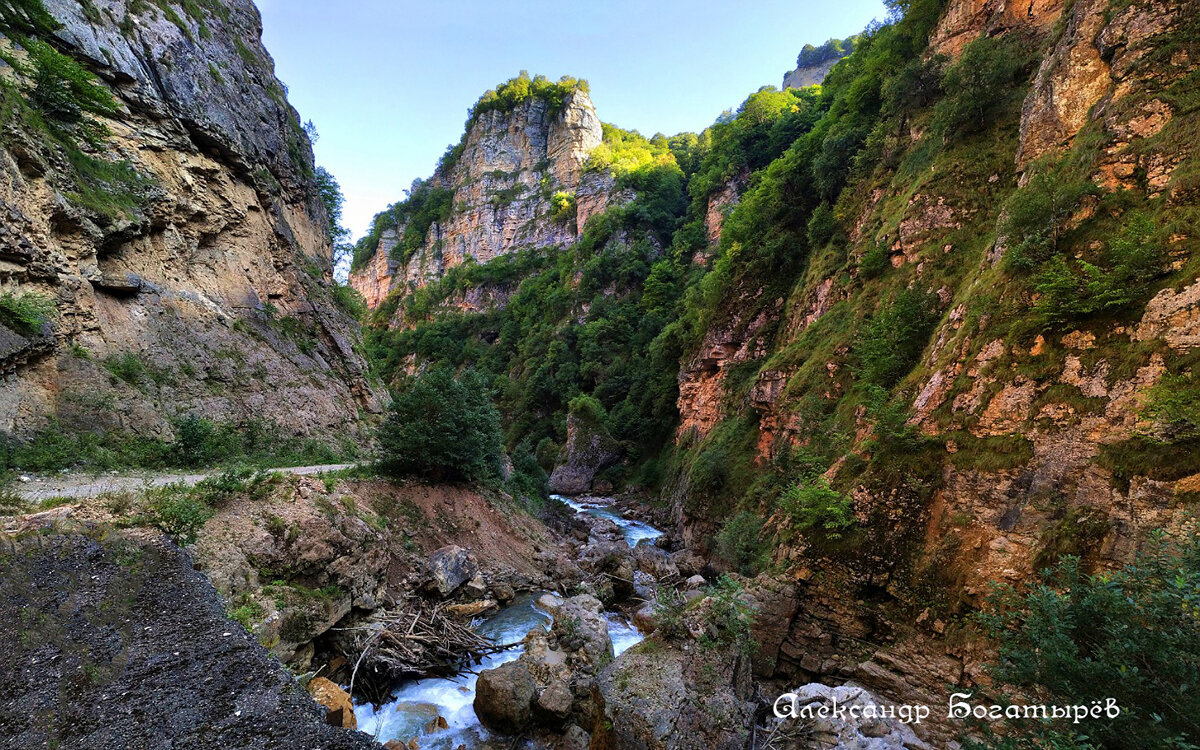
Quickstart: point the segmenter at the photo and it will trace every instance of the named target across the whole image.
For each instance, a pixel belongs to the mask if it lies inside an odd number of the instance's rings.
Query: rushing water
[[[653,540],[663,535],[662,531],[642,522],[621,516],[612,506],[598,502],[594,499],[582,500],[556,495],[551,496],[568,505],[578,513],[583,513],[598,518],[610,520],[620,528],[629,546],[634,547],[643,540]]]
[[[418,736],[421,748],[447,749],[465,745],[469,748],[485,746],[490,735],[479,723],[473,709],[478,671],[496,667],[518,658],[524,649],[519,643],[529,631],[537,627],[548,628],[553,618],[534,604],[541,592],[521,594],[494,614],[481,620],[476,629],[498,644],[519,644],[512,648],[486,656],[480,664],[453,677],[422,679],[401,684],[392,693],[391,700],[377,709],[369,703],[355,704],[355,712],[359,729],[375,736],[380,743],[393,739],[408,740]],[[624,518],[608,507],[593,503],[581,503],[565,498],[559,498],[579,512],[611,520],[620,527],[631,547],[643,539],[654,539],[663,533],[650,526]],[[642,640],[642,634],[617,613],[605,613],[609,634],[616,656]],[[440,716],[445,719],[449,729],[437,730],[431,724]]]

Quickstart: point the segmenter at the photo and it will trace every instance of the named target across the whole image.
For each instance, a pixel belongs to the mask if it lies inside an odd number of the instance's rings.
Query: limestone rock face
[[[461,155],[449,169],[440,168],[430,181],[436,188],[452,190],[454,207],[449,220],[432,224],[421,247],[406,258],[398,248],[405,226],[383,230],[378,247],[368,264],[351,274],[351,284],[363,294],[373,309],[394,289],[416,289],[440,277],[445,271],[471,259],[481,263],[526,248],[544,248],[569,245],[578,238],[588,219],[613,204],[632,200],[632,193],[617,190],[613,178],[604,172],[585,172],[587,157],[602,141],[602,125],[586,92],[576,91],[556,113],[540,97],[527,100],[510,112],[490,111],[479,116],[465,136]],[[576,201],[575,216],[552,216],[551,199],[557,191],[572,194]]]
[[[63,26],[56,34],[60,47],[92,69],[113,92],[120,112],[102,123],[110,130],[102,157],[126,161],[142,177],[118,207],[77,200],[79,176],[44,135],[15,124],[0,151],[0,211],[6,218],[0,258],[0,279],[8,290],[51,298],[57,310],[47,337],[0,349],[0,430],[21,434],[37,430],[53,415],[71,429],[122,429],[148,435],[167,436],[170,418],[193,414],[223,420],[267,419],[291,432],[324,435],[358,431],[359,411],[378,410],[377,395],[364,379],[365,363],[355,351],[357,328],[330,302],[331,260],[325,213],[314,186],[311,146],[260,41],[261,18],[250,0],[224,2],[220,13],[198,9],[169,18],[151,4],[105,0],[89,15],[79,3],[49,0],[45,6]],[[106,362],[138,363],[124,379],[109,375]]]
[[[801,66],[784,74],[781,89],[802,88],[815,85],[820,85],[834,65],[840,60],[832,59],[815,65]]]
[[[594,425],[569,414],[567,426],[566,460],[554,468],[549,481],[550,492],[568,495],[582,494],[589,491],[596,473],[613,464],[620,455],[615,443],[601,425]]]

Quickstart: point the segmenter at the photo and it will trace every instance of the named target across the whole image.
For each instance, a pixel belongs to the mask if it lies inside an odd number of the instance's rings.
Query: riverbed
[[[423,679],[402,683],[395,688],[389,701],[377,708],[369,703],[356,703],[355,712],[359,729],[375,736],[381,744],[395,738],[404,742],[418,736],[421,749],[483,748],[494,736],[480,725],[473,708],[478,672],[496,667],[519,658],[523,650],[522,640],[529,631],[538,627],[549,630],[553,617],[536,606],[537,599],[544,591],[519,594],[511,603],[477,622],[476,629],[497,644],[516,644],[512,648],[489,655],[479,664],[452,677]],[[662,535],[661,531],[645,523],[624,517],[601,499],[578,500],[555,496],[578,513],[609,520],[620,528],[627,543],[632,547],[645,540],[653,540]],[[615,656],[643,640],[643,635],[619,613],[609,612],[605,616]],[[440,728],[439,717],[445,720],[446,729]]]

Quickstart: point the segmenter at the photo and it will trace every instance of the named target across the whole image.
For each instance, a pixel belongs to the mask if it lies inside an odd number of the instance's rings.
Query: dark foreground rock
[[[325,712],[249,634],[226,618],[217,593],[177,547],[148,532],[94,530],[87,533],[35,533],[16,538],[0,536],[0,661],[0,748],[78,748],[280,748],[350,750],[378,747],[366,735],[326,725]]]

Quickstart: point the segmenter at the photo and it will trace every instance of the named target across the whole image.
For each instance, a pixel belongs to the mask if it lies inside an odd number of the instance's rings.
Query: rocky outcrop
[[[593,744],[599,739],[612,744],[604,746],[653,750],[698,750],[712,748],[731,750],[743,748],[749,735],[754,711],[748,660],[726,651],[693,647],[687,651],[655,641],[653,648],[637,647],[625,652],[599,675],[599,693],[603,697],[602,720],[594,729]]]
[[[335,683],[323,677],[314,677],[309,682],[306,689],[313,699],[326,708],[326,722],[333,726],[352,730],[357,729],[357,720],[354,713],[352,700],[348,693]]]
[[[806,742],[812,747],[845,748],[869,748],[873,750],[932,750],[932,746],[921,740],[906,723],[896,717],[888,718],[876,714],[882,707],[894,708],[862,687],[849,684],[836,687],[813,683],[788,692],[792,700],[781,703],[778,708],[789,715],[780,723],[786,728],[788,722],[804,723],[807,717],[813,717],[809,726],[803,729]],[[837,707],[844,707],[844,713],[836,711]],[[910,723],[915,717],[910,714]]]
[[[374,307],[394,289],[417,289],[470,259],[481,264],[524,248],[546,248],[570,245],[577,239],[588,219],[612,204],[629,201],[633,196],[616,189],[613,179],[604,171],[585,171],[588,155],[602,140],[601,125],[586,91],[572,92],[560,109],[552,110],[545,98],[530,97],[510,111],[492,110],[475,117],[461,145],[461,155],[449,166],[442,164],[428,184],[451,192],[449,217],[433,222],[419,248],[408,254],[400,247],[407,225],[383,228],[376,251],[364,267],[353,272],[350,281]],[[550,201],[556,193],[566,193],[574,199],[574,210],[555,214]]]
[[[796,88],[802,88],[821,84],[834,65],[838,62],[840,58],[832,58],[813,65],[802,65],[784,74],[781,89]]]
[[[364,379],[365,363],[356,351],[356,326],[330,302],[331,254],[325,211],[316,195],[310,144],[260,41],[261,18],[250,0],[188,5],[189,11],[165,13],[153,4],[114,0],[96,8],[62,0],[47,0],[46,7],[63,26],[54,34],[57,45],[96,73],[115,97],[116,112],[100,121],[110,132],[100,153],[66,159],[56,143],[25,123],[10,123],[0,150],[0,194],[9,251],[0,252],[0,282],[10,294],[37,294],[54,301],[53,346],[19,347],[5,355],[0,393],[0,430],[25,435],[57,416],[69,429],[118,430],[169,436],[169,419],[189,414],[234,421],[258,418],[279,423],[286,432],[325,435],[358,431],[359,412],[378,409],[376,394]],[[81,159],[99,159],[81,172]],[[96,178],[96,169],[117,175]]]
[[[555,467],[549,480],[550,492],[566,495],[578,495],[590,492],[595,474],[615,463],[620,457],[619,448],[602,424],[597,424],[593,420],[570,414],[567,420],[567,439],[565,448],[566,458]]]
[[[455,545],[449,545],[435,551],[429,558],[428,568],[432,581],[432,586],[443,599],[452,593],[475,575],[477,567],[467,551]]]

